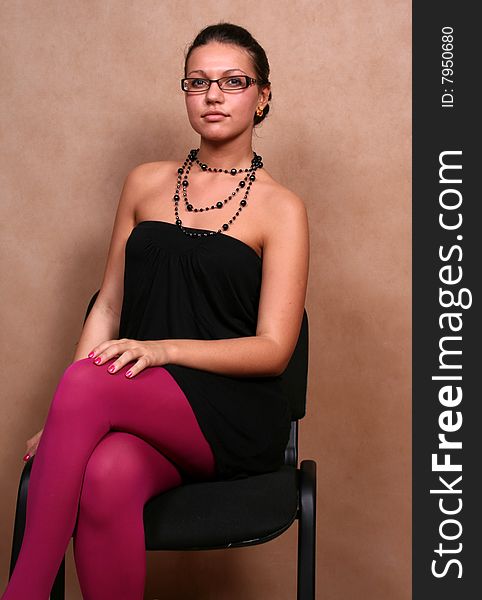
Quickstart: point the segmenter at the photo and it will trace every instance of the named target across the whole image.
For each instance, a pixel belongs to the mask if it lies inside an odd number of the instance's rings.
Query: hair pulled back
[[[184,76],[187,77],[187,62],[193,50],[198,47],[213,42],[235,45],[246,50],[251,57],[258,82],[260,88],[264,82],[268,82],[270,69],[267,57],[265,51],[253,36],[244,28],[230,23],[220,22],[220,23],[208,26],[201,30],[189,47],[185,56],[184,71]],[[267,103],[261,116],[254,114],[254,125],[261,123],[266,117],[269,111],[269,103]],[[271,101],[272,95],[270,90],[268,101]]]

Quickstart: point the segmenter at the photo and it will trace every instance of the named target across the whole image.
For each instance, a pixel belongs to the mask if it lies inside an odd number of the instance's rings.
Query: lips
[[[219,111],[214,111],[216,112],[209,112],[202,114],[202,117],[215,116],[227,116],[226,114]]]

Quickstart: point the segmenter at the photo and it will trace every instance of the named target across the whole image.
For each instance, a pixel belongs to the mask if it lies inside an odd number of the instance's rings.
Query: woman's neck
[[[224,169],[239,168],[249,168],[254,155],[251,145],[247,148],[245,144],[241,145],[235,145],[223,144],[217,146],[202,140],[198,154],[198,158],[201,163],[205,163],[211,168],[220,168]]]

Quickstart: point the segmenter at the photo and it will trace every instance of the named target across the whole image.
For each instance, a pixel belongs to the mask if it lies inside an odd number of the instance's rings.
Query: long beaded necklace
[[[176,190],[173,198],[175,206],[176,225],[187,235],[194,237],[201,237],[218,234],[228,230],[230,225],[234,222],[242,210],[247,204],[247,199],[250,189],[256,178],[256,170],[263,167],[262,158],[254,152],[254,156],[251,162],[251,167],[243,169],[222,169],[210,168],[206,163],[202,163],[196,158],[200,148],[190,150],[188,155],[182,166],[178,170]],[[187,193],[187,189],[189,185],[189,173],[195,161],[203,171],[229,173],[233,176],[244,172],[248,174],[240,181],[234,191],[222,201],[219,201],[214,204],[200,208],[195,208],[189,201]],[[240,190],[246,188],[243,198],[240,200],[238,209],[229,221],[223,224],[221,228],[216,231],[209,231],[197,232],[189,231],[182,225],[182,221],[179,216],[179,206],[181,187],[186,209],[189,212],[202,212],[215,209],[221,209],[231,200],[237,195]]]

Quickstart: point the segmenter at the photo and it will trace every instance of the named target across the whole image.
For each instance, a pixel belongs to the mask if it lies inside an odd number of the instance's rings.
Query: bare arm
[[[99,294],[84,325],[74,356],[74,361],[87,357],[92,348],[106,340],[110,340],[118,336],[121,309],[122,305],[123,289],[124,255],[126,241],[135,225],[135,208],[141,194],[146,177],[152,168],[152,162],[136,166],[126,177],[120,198],[114,222],[109,250],[104,275]]]
[[[81,359],[86,358],[92,347],[105,340],[116,338],[118,336],[119,322],[119,315],[113,312],[107,307],[96,301],[91,310],[86,320],[73,358],[73,362]]]
[[[183,339],[169,340],[170,347],[167,351],[170,363],[181,365],[222,374],[234,377],[267,376],[279,375],[283,371],[282,350],[274,338],[260,335],[238,338],[215,340],[197,340]]]
[[[309,231],[306,210],[302,200],[290,192],[286,199],[287,207],[277,215],[278,223],[264,244],[262,282],[256,336],[223,340],[169,340],[168,355],[172,363],[234,376],[268,376],[281,374],[285,369],[294,350],[299,335],[305,302],[309,265]]]

